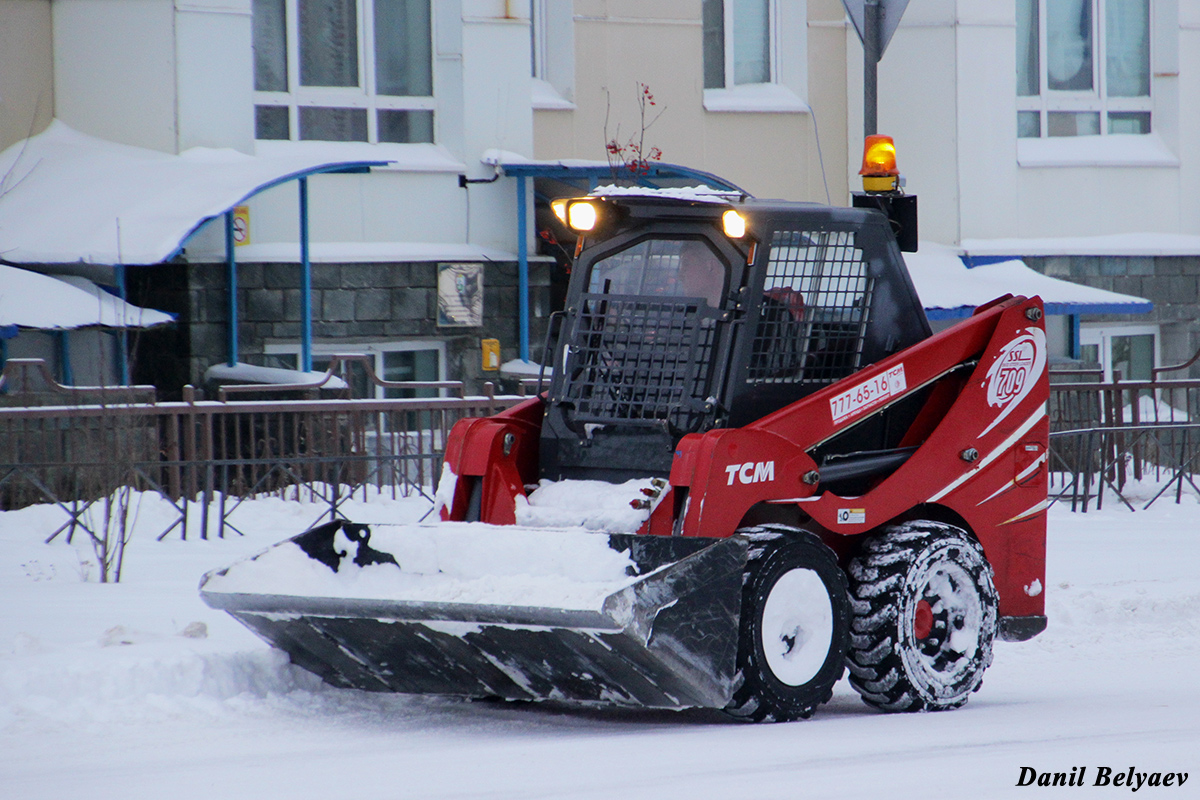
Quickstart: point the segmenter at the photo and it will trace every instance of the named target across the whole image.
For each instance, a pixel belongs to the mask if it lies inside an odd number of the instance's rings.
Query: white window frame
[[[534,110],[572,110],[576,108],[574,101],[574,20],[573,3],[562,0],[530,0],[532,106]]]
[[[739,1],[744,2],[748,0],[722,0],[724,44],[724,88],[728,89],[741,85],[735,81],[736,65],[735,35],[736,17],[736,6]],[[773,83],[778,72],[777,64],[779,39],[777,22],[778,10],[776,0],[765,0],[767,16],[769,52],[767,62],[768,78],[766,83]]]
[[[769,32],[769,81],[765,83],[734,84],[733,3],[729,0],[723,2],[725,88],[707,88],[703,90],[703,105],[706,111],[714,112],[785,113],[807,113],[807,49],[808,29],[806,0],[767,0]],[[703,70],[703,50],[699,67]]]
[[[368,340],[336,343],[314,343],[312,349],[313,354],[326,356],[338,354],[364,354],[372,359],[372,366],[377,377],[384,379],[384,353],[436,350],[438,355],[438,380],[445,380],[447,366],[445,342],[440,340]],[[294,355],[299,359],[302,346],[298,343],[270,343],[265,345],[264,350],[265,355]],[[374,399],[384,399],[384,387],[374,386]],[[439,396],[446,396],[445,390],[439,390]]]
[[[304,86],[300,84],[299,25],[299,0],[284,0],[288,90],[284,92],[253,91],[254,106],[288,107],[289,141],[300,141],[300,108],[309,107],[366,109],[367,125],[367,143],[379,143],[377,112],[381,110],[436,111],[435,97],[378,95],[375,91],[374,0],[355,0],[357,24],[357,51],[359,82],[357,87],[330,87]],[[438,0],[430,0],[431,70],[436,70],[436,21]],[[435,143],[438,139],[437,132],[438,116],[435,112],[433,122]],[[431,80],[432,91],[436,91],[437,77],[435,73]]]
[[[1149,335],[1154,336],[1153,361],[1152,367],[1160,366],[1161,330],[1158,324],[1147,324],[1129,325],[1106,323],[1083,323],[1080,328],[1080,346],[1097,345],[1105,382],[1111,382],[1113,378],[1112,361],[1112,338],[1117,337]]]
[[[1039,137],[1023,137],[1024,142],[1056,138],[1071,139],[1076,137],[1050,137],[1048,115],[1055,112],[1080,113],[1096,113],[1099,117],[1099,136],[1109,136],[1108,113],[1134,112],[1150,114],[1150,136],[1156,131],[1156,116],[1154,106],[1154,70],[1156,46],[1156,17],[1154,0],[1149,1],[1148,30],[1150,83],[1148,95],[1140,97],[1109,97],[1107,93],[1107,0],[1087,0],[1092,6],[1092,69],[1094,89],[1087,91],[1061,91],[1049,89],[1047,49],[1048,45],[1046,0],[1038,0],[1038,95],[1016,97],[1018,115],[1022,112],[1037,112],[1039,116]]]

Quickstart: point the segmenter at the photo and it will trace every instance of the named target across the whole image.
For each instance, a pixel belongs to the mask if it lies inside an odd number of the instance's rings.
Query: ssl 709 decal
[[[1009,415],[1031,392],[1044,371],[1047,363],[1047,347],[1044,330],[1030,326],[1002,347],[996,359],[988,369],[984,383],[988,405],[1002,410],[979,435],[981,437],[990,431]]]
[[[830,405],[832,420],[835,425],[864,413],[885,403],[888,399],[903,393],[907,387],[903,363],[860,383],[848,390],[830,399]]]

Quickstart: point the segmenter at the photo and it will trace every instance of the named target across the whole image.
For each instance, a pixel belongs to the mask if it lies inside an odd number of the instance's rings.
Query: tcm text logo
[[[749,462],[729,465],[725,468],[728,476],[727,485],[732,486],[735,478],[742,484],[750,484],[762,482],[769,482],[774,480],[774,460],[765,462]]]

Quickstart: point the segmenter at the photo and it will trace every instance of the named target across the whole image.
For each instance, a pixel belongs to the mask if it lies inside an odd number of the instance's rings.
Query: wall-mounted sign
[[[233,212],[233,237],[235,246],[240,246],[250,244],[250,211],[248,206],[243,205],[234,207]]]
[[[484,339],[481,341],[482,351],[482,369],[485,371],[498,371],[500,368],[501,348],[499,339]]]
[[[483,264],[441,263],[438,267],[438,326],[443,327],[478,327],[483,325]]]

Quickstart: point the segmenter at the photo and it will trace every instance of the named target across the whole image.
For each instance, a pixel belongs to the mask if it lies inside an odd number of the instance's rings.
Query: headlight
[[[564,199],[558,199],[551,202],[551,208],[556,217],[565,225],[567,222],[567,201]]]
[[[594,203],[586,201],[576,201],[567,205],[567,225],[577,231],[590,231],[595,228],[598,218],[598,213]]]
[[[740,213],[732,209],[725,211],[722,217],[723,226],[725,234],[730,238],[739,239],[745,236],[746,232],[746,220]]]

